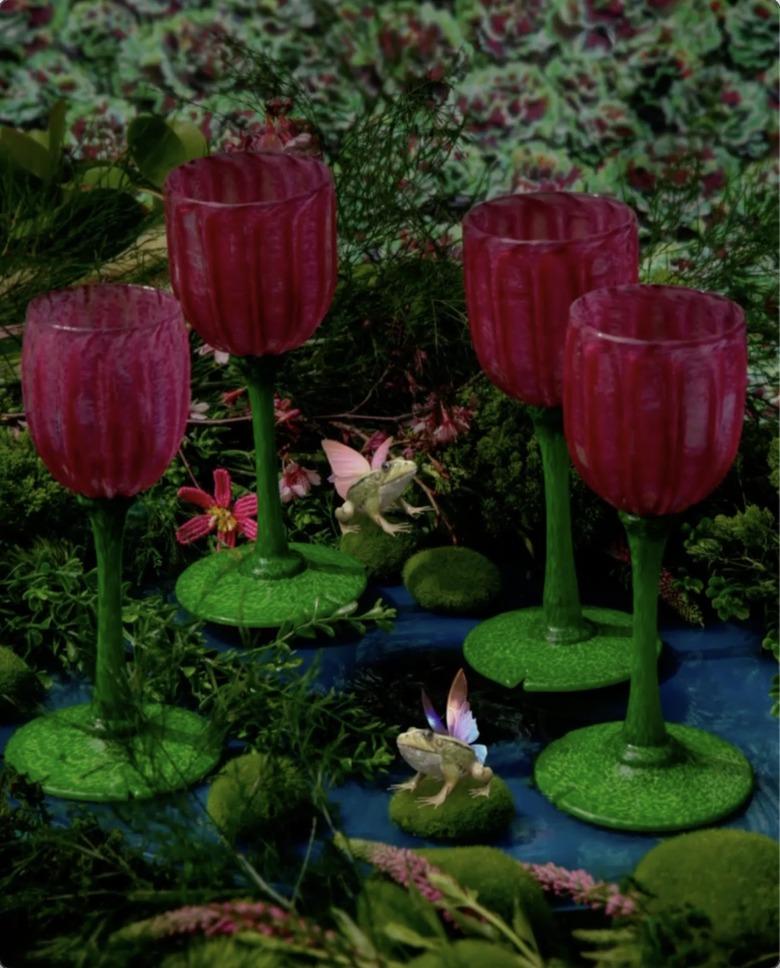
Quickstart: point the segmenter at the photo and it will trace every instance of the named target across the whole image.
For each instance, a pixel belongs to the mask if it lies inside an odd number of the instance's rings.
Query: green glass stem
[[[623,734],[626,748],[622,756],[624,762],[640,765],[658,765],[673,755],[662,712],[657,667],[657,596],[663,553],[671,525],[670,518],[643,518],[621,511],[620,516],[626,531],[631,554],[633,595],[633,657],[629,699]]]
[[[580,601],[573,552],[569,488],[570,461],[563,431],[563,417],[561,408],[532,408],[534,426],[542,457],[545,491],[546,517],[546,557],[543,606],[547,642],[555,643],[570,643],[583,641],[593,636],[593,627],[583,616]]]
[[[282,515],[278,481],[278,462],[275,439],[274,394],[274,380],[278,360],[271,356],[242,358],[241,367],[246,380],[251,407],[255,453],[258,506],[258,532],[253,554],[246,558],[245,567],[255,577],[265,579],[278,579],[290,577],[302,571],[305,565],[301,556],[290,550]]]
[[[122,614],[122,545],[125,520],[131,501],[123,498],[88,500],[87,505],[95,544],[97,564],[97,647],[93,696],[93,704],[97,710],[100,728],[113,733],[124,732],[129,721],[130,703],[129,679],[126,666]]]

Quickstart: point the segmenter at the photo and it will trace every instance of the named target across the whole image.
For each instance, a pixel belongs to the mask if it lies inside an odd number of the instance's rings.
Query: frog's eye
[[[381,468],[385,472],[389,470],[391,463],[390,461],[386,461],[382,463]]]

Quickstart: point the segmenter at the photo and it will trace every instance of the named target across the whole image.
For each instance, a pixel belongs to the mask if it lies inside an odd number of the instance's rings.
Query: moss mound
[[[432,611],[453,614],[473,614],[485,611],[501,591],[501,578],[498,568],[483,555],[471,549],[447,546],[420,551],[409,559],[403,569],[403,580],[407,589],[420,606]]]
[[[274,755],[251,752],[231,760],[211,784],[207,801],[207,812],[228,839],[232,841],[239,837],[254,837],[283,817],[285,828],[293,816],[302,812],[308,800],[308,786],[303,776],[292,760]]]
[[[497,913],[511,925],[516,902],[527,917],[539,939],[549,936],[552,929],[552,916],[542,890],[535,878],[521,865],[498,848],[483,846],[423,848],[414,851],[455,879],[463,886],[477,892],[480,902]]]
[[[8,647],[0,646],[0,718],[10,720],[29,710],[35,701],[39,690],[38,680],[33,671],[24,660],[19,657]]]
[[[734,829],[714,829],[694,832],[669,838],[648,852],[637,865],[634,876],[641,887],[652,895],[648,903],[651,913],[680,911],[686,903],[703,912],[711,921],[714,940],[730,952],[772,952],[777,950],[778,924],[778,842],[764,835]]]
[[[340,543],[340,550],[354,557],[364,565],[369,578],[378,581],[390,581],[398,578],[405,562],[414,551],[417,545],[418,537],[414,532],[402,533],[394,536],[387,534],[373,522],[367,519],[361,519],[359,532],[343,534]]]
[[[493,943],[476,939],[464,939],[455,942],[444,951],[428,951],[408,962],[409,968],[477,968],[481,966],[493,968],[516,968],[519,963],[517,954],[505,948]]]
[[[501,779],[493,776],[490,796],[470,797],[468,790],[481,785],[471,780],[460,782],[441,807],[436,808],[418,804],[418,797],[435,795],[441,787],[441,781],[427,777],[422,780],[415,791],[397,791],[390,800],[389,813],[391,820],[406,832],[416,836],[429,839],[470,843],[480,842],[498,835],[511,821],[515,814],[515,805],[509,789]]]

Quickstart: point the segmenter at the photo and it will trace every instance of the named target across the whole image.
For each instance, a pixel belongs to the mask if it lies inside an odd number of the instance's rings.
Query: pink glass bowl
[[[627,205],[610,198],[577,193],[558,192],[508,195],[474,206],[463,222],[465,287],[472,342],[484,373],[505,393],[535,406],[560,407],[562,396],[563,349],[571,302],[591,289],[638,280],[638,241],[636,215]]]
[[[627,285],[589,293],[573,303],[565,351],[564,425],[571,458],[585,483],[616,508],[645,517],[678,513],[706,497],[722,480],[736,456],[743,422],[747,376],[746,336],[744,314],[738,305],[720,296],[678,287]]]
[[[329,168],[317,159],[273,152],[237,152],[203,157],[172,170],[164,184],[165,212],[172,284],[188,321],[209,345],[236,355],[278,355],[301,345],[313,334],[327,312],[335,290],[337,270],[335,189]]]
[[[129,285],[95,285],[50,292],[34,299],[27,308],[22,357],[22,386],[26,418],[34,444],[52,475],[66,488],[93,499],[132,496],[158,481],[178,449],[185,430],[190,402],[190,368],[189,341],[179,305],[173,295],[151,288]]]

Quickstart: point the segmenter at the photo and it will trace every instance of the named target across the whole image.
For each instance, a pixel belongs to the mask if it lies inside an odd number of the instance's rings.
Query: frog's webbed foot
[[[398,502],[405,513],[412,517],[415,517],[423,513],[434,510],[433,506],[428,506],[416,507],[411,505],[402,498]]]
[[[417,803],[422,806],[425,805],[437,808],[443,804],[456,785],[457,781],[446,781],[438,793],[432,796],[426,797],[421,797],[417,799]]]
[[[389,789],[395,791],[407,791],[414,792],[419,784],[423,774],[418,772],[406,782],[391,785]]]
[[[361,531],[360,525],[356,524],[345,524],[340,521],[339,522],[340,531],[342,535],[347,534],[353,533],[357,533]]]
[[[388,521],[378,512],[371,515],[371,519],[386,533],[394,536],[400,533],[408,532],[412,530],[412,525],[408,523],[399,523],[395,524]]]
[[[470,797],[489,797],[490,795],[491,782],[490,781],[485,785],[480,787],[476,787],[472,788],[468,791]]]

